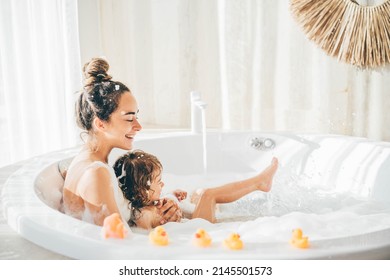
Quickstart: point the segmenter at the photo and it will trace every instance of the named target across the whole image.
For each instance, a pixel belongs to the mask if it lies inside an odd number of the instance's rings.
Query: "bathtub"
[[[140,133],[135,143],[135,148],[142,149],[159,157],[164,167],[165,193],[178,187],[190,192],[200,187],[210,187],[252,176],[267,166],[274,156],[279,157],[280,166],[275,176],[272,190],[268,193],[254,192],[233,203],[218,206],[217,215],[218,223],[213,224],[201,219],[188,220],[182,223],[169,223],[164,225],[170,240],[168,247],[156,247],[148,242],[147,231],[136,229],[124,240],[102,238],[101,227],[69,217],[61,212],[61,193],[63,181],[56,164],[65,159],[70,159],[78,152],[79,146],[33,158],[12,174],[4,185],[2,194],[3,210],[9,225],[22,236],[42,247],[71,258],[80,259],[390,259],[390,162],[390,143],[370,141],[366,139],[334,135],[250,132],[233,132],[211,131],[205,136],[184,131],[178,132]],[[214,240],[210,248],[197,248],[191,244],[192,237],[198,228],[204,228]],[[289,242],[294,228],[302,228],[304,235],[309,237],[310,245],[309,249],[299,249],[291,246]],[[232,232],[239,233],[244,243],[243,250],[233,251],[222,246],[223,240]],[[253,139],[268,139],[273,143],[265,148],[253,145]],[[111,163],[124,151],[114,150],[108,159]]]

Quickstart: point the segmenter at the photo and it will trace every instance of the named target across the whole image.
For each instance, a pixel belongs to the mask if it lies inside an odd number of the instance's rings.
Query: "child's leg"
[[[256,176],[245,180],[226,184],[222,186],[213,188],[206,189],[201,195],[191,218],[202,218],[214,222],[215,218],[215,205],[218,203],[227,203],[235,201],[244,196],[256,190],[267,192],[271,189],[273,178],[278,166],[278,160],[274,157],[271,164],[262,172]]]

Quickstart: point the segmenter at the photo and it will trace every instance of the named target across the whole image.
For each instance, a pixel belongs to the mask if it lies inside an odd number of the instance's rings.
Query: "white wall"
[[[103,54],[103,50],[102,46],[100,26],[100,9],[98,0],[78,0],[79,24],[79,33],[80,47],[81,61],[82,63],[86,62],[93,57],[100,56]]]
[[[390,117],[386,112],[390,102],[390,75],[387,68],[380,71],[362,71],[328,56],[307,38],[290,14],[288,0],[232,0],[228,1],[220,0],[103,0],[85,1],[79,0],[81,54],[83,63],[93,56],[105,55],[109,61],[114,79],[124,81],[137,96],[141,109],[141,120],[145,127],[151,126],[186,128],[190,126],[189,91],[198,89],[208,104],[206,116],[208,127],[228,129],[279,130],[342,134],[366,137],[378,140],[390,140]]]

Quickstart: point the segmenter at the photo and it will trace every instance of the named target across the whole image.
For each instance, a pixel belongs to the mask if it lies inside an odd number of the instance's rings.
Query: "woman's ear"
[[[96,117],[95,117],[93,122],[95,129],[100,130],[104,130],[105,128],[105,122],[100,119]]]

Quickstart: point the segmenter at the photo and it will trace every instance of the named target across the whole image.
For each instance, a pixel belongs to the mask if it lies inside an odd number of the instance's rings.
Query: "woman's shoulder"
[[[95,181],[98,182],[101,180],[105,181],[107,180],[111,180],[112,174],[112,168],[107,164],[103,162],[99,161],[95,161],[86,165],[82,177],[86,178],[90,178]]]
[[[93,161],[87,160],[89,161],[82,161],[78,162],[71,168],[76,170],[81,171],[81,177],[92,175],[98,175],[102,176],[107,175],[111,175],[111,172],[113,172],[113,168],[106,163],[101,161]]]
[[[92,175],[102,175],[102,176],[110,174],[112,168],[106,163],[99,161],[84,160],[80,160],[78,161],[77,159],[73,161],[68,170],[68,175],[72,176],[73,175],[81,179],[81,178]]]
[[[78,185],[78,189],[80,194],[85,197],[96,196],[102,197],[109,195],[112,191],[113,186],[114,188],[114,181],[108,165],[107,166],[103,162],[99,163],[92,163],[85,168],[83,173],[80,178]]]
[[[95,160],[97,161],[93,161],[86,163],[86,169],[94,169],[103,168],[108,169],[112,168],[106,163],[101,161]]]

